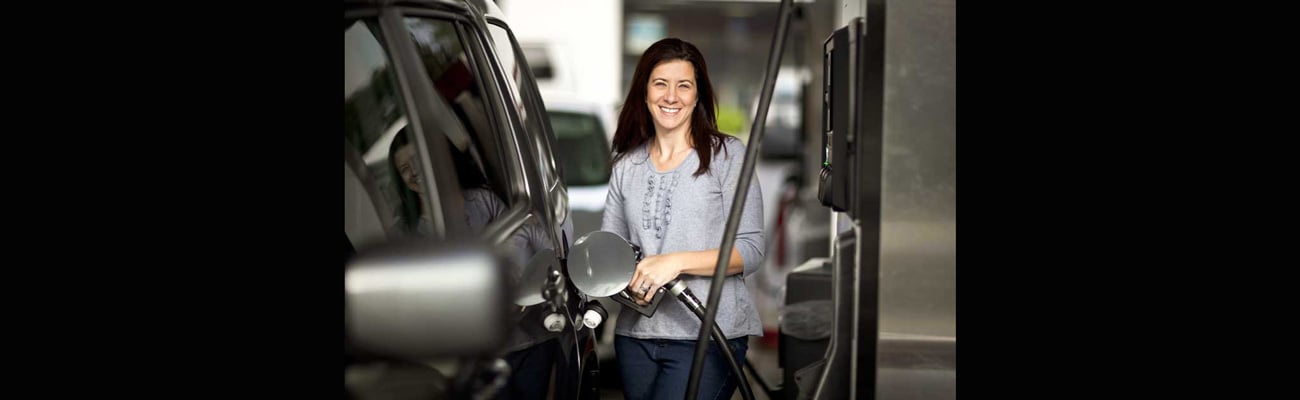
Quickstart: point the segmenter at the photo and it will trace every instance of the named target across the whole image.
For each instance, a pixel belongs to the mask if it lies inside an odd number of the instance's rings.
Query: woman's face
[[[692,63],[682,60],[670,60],[659,63],[652,71],[647,86],[646,104],[655,123],[656,131],[671,131],[680,127],[689,125],[697,99],[695,76],[695,71]]]
[[[402,179],[409,189],[417,193],[421,193],[420,180],[414,161],[414,147],[410,144],[406,144],[398,149],[394,155],[394,163]]]

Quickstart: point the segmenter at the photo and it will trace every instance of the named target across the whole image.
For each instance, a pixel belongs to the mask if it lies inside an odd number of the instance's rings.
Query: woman
[[[395,219],[396,230],[409,235],[429,236],[432,229],[432,218],[426,210],[428,199],[421,185],[421,178],[417,164],[415,148],[409,137],[407,128],[403,127],[394,137],[390,146],[389,156],[391,173],[401,178],[403,184],[397,186],[400,202],[398,213]],[[465,202],[465,223],[472,233],[478,234],[493,220],[506,211],[507,207],[488,187],[486,178],[481,174],[469,155],[452,149],[452,158]]]
[[[389,165],[392,173],[401,178],[401,184],[396,185],[400,200],[397,214],[394,223],[398,231],[408,235],[428,236],[432,229],[432,220],[426,209],[427,198],[421,185],[421,177],[415,160],[416,154],[413,146],[407,135],[407,131],[404,126],[394,137],[389,148]]]
[[[671,37],[657,42],[646,50],[637,65],[619,120],[613,143],[614,163],[601,229],[618,234],[641,247],[646,256],[638,265],[628,288],[649,300],[658,288],[675,278],[681,279],[694,293],[707,294],[716,265],[727,216],[732,206],[745,151],[739,139],[720,133],[716,127],[716,100],[703,56],[693,44]],[[621,312],[616,328],[615,348],[622,374],[626,399],[684,398],[701,321],[678,301],[664,301],[651,319],[634,312]],[[763,257],[762,204],[758,181],[754,181],[747,193],[740,225],[727,269],[716,319],[741,365],[747,348],[747,336],[762,336],[760,319],[745,287],[743,277],[757,271]],[[700,398],[730,398],[738,382],[715,345],[710,345],[699,387]]]

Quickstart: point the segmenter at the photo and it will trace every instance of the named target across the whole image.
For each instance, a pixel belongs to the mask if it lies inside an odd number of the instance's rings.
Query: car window
[[[436,93],[452,110],[455,118],[439,119],[433,128],[448,141],[460,188],[468,191],[485,190],[495,194],[497,199],[507,207],[511,205],[514,199],[509,190],[510,172],[507,166],[509,159],[493,123],[493,113],[487,104],[483,79],[466,51],[464,40],[454,21],[421,17],[406,17],[404,24],[414,43],[424,70]],[[470,136],[463,141],[452,140],[446,132],[464,131]]]
[[[344,29],[345,51],[344,125],[345,143],[345,234],[358,248],[403,236],[428,236],[434,231],[429,199],[422,194],[431,192],[431,181],[423,174],[417,150],[405,136],[407,117],[390,60],[377,34],[378,30],[374,22],[369,20],[357,20]]]

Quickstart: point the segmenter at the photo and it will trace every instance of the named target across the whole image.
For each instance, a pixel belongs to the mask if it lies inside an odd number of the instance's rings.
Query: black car
[[[541,387],[543,398],[595,398],[597,366],[593,330],[583,325],[583,314],[593,305],[564,278],[564,264],[574,235],[566,190],[554,157],[556,138],[531,73],[511,31],[495,3],[481,0],[441,1],[345,1],[344,21],[345,51],[345,263],[345,386],[348,398],[446,398],[508,396],[522,387]]]

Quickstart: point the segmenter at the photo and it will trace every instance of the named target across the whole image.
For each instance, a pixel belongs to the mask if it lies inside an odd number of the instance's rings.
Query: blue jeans
[[[684,399],[686,393],[696,342],[691,340],[639,339],[618,335],[615,339],[615,349],[622,377],[624,395],[627,400]],[[730,399],[739,381],[732,373],[716,343],[710,340],[699,384],[698,399]],[[743,367],[745,354],[748,348],[747,336],[726,341],[737,358],[737,363]]]
[[[511,369],[511,374],[507,384],[498,394],[496,399],[503,400],[530,399],[546,399],[552,371],[555,363],[559,346],[554,338],[527,348],[513,352],[504,357]]]

